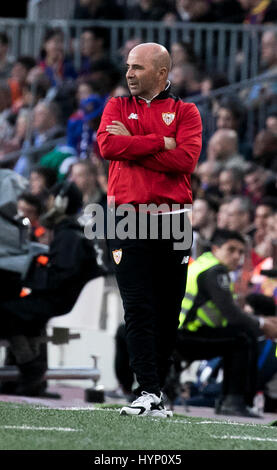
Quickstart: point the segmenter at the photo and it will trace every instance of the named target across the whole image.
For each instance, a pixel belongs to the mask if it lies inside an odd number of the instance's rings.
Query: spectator
[[[94,62],[88,75],[87,74],[87,79],[91,80],[94,84],[95,90],[98,93],[102,96],[107,98],[113,89],[121,82],[122,78],[122,74],[118,66],[112,62],[108,59],[101,59]]]
[[[252,157],[252,150],[251,146],[247,140],[245,133],[246,111],[245,106],[237,99],[233,97],[225,97],[219,102],[218,109],[216,115],[216,125],[217,129],[232,129],[236,131],[238,135],[238,153],[242,154],[249,161]]]
[[[229,85],[229,82],[226,75],[223,73],[217,73],[207,74],[204,73],[202,78],[201,85],[201,95],[209,97],[212,91]]]
[[[219,177],[220,172],[222,169],[222,164],[218,161],[213,160],[209,161],[206,161],[198,165],[196,172],[200,180],[201,185],[201,189],[205,192],[214,192],[217,187],[218,189]]]
[[[228,205],[228,229],[237,231],[243,235],[247,235],[251,237],[254,235],[254,227],[253,223],[254,209],[253,205],[248,197],[242,196],[235,196],[232,200]]]
[[[128,56],[131,49],[132,49],[143,42],[142,38],[138,37],[131,37],[125,41],[122,46],[119,50],[119,59],[121,67],[123,67],[123,70],[125,70],[126,65]]]
[[[54,102],[40,101],[35,107],[33,111],[33,119],[30,131],[30,138],[25,140],[22,149],[22,154],[19,158],[14,168],[16,172],[28,177],[31,169],[31,161],[25,153],[31,146],[39,149],[43,145],[55,139],[65,136],[65,130],[60,123],[61,119],[61,112],[59,106]]]
[[[227,229],[228,227],[228,206],[231,201],[231,199],[229,198],[225,198],[221,200],[217,214],[217,228],[222,229]]]
[[[119,84],[111,91],[110,96],[112,97],[125,96],[129,95],[129,91],[125,84]]]
[[[245,192],[251,199],[254,204],[258,203],[264,196],[269,195],[266,189],[271,177],[270,173],[262,167],[255,164],[251,164],[246,170],[244,176]]]
[[[26,80],[24,84],[22,84],[22,92],[21,97],[19,97],[13,105],[12,110],[16,114],[22,109],[30,109],[36,105],[39,101],[45,99],[49,90],[51,86],[50,82],[48,78],[41,70],[34,66],[29,72]],[[32,74],[35,69],[39,69],[39,73]]]
[[[11,57],[10,58],[8,54],[9,48],[9,39],[8,35],[4,32],[0,32],[0,80],[5,80],[10,77],[10,75],[13,65],[14,62]]]
[[[13,66],[11,71],[11,75],[8,81],[10,88],[11,88],[12,100],[13,105],[17,106],[17,101],[22,99],[24,85],[26,84],[29,71],[35,66],[36,62],[34,58],[29,56],[22,56],[17,59]]]
[[[237,194],[242,194],[243,188],[243,173],[237,166],[232,168],[222,170],[219,175],[219,189],[224,198],[230,196]]]
[[[64,135],[64,128],[60,124],[60,110],[58,106],[55,102],[40,101],[34,108],[33,121],[33,133],[31,137],[31,142],[37,146],[41,145],[47,141]]]
[[[267,169],[277,172],[277,135],[271,131],[266,129],[262,129],[256,136],[254,141],[253,148],[253,156],[258,165],[260,165]]]
[[[188,63],[181,65],[175,65],[171,70],[169,77],[171,81],[172,85],[172,91],[176,96],[180,96],[182,98],[188,98],[194,95],[199,95],[201,92],[201,79],[202,77],[200,72],[196,65]]]
[[[107,32],[104,28],[98,27],[92,28],[87,28],[83,30],[81,35],[80,42],[80,50],[82,59],[80,73],[81,76],[89,74],[93,68],[94,62],[103,59],[107,59]]]
[[[271,23],[277,21],[277,4],[275,0],[264,1],[262,0],[238,0],[241,6],[245,11],[245,15],[243,21],[246,24],[258,24]]]
[[[276,135],[277,135],[277,104],[270,106],[267,110],[265,125],[266,129],[271,131],[272,132]]]
[[[190,42],[186,42],[178,41],[180,42],[175,42],[171,44],[170,50],[172,62],[172,67],[188,64],[186,63],[198,65],[198,59],[195,54],[193,47],[193,44]]]
[[[208,251],[210,248],[210,241],[216,228],[216,216],[218,207],[215,201],[210,197],[206,197],[201,199],[199,198],[194,201],[192,211],[192,219],[193,237],[194,239],[192,249],[192,258],[194,259],[199,256],[205,251]]]
[[[104,206],[106,203],[106,195],[101,190],[97,181],[97,171],[89,160],[84,160],[74,163],[71,168],[67,180],[75,183],[82,193],[83,199],[83,205],[85,206],[89,204],[96,203],[100,204]]]
[[[51,29],[46,32],[43,42],[43,45],[41,53],[41,58],[39,65],[49,79],[52,87],[56,87],[61,85],[64,81],[69,80],[74,80],[77,78],[77,74],[71,59],[65,56],[64,47],[64,39],[62,31],[58,29]]]
[[[187,96],[186,82],[185,69],[186,71],[184,63],[179,65],[177,65],[173,66],[170,72],[169,77],[171,84],[171,89],[172,91],[175,96],[179,96],[181,98],[186,98]]]
[[[0,151],[0,158],[4,159],[8,154],[20,150],[23,144],[25,139],[27,138],[27,134],[30,122],[30,118],[31,112],[27,109],[22,109],[18,112],[15,123],[15,127],[14,132],[11,138],[3,140],[1,144]]]
[[[254,266],[255,266],[265,258],[269,256],[271,252],[271,239],[268,235],[268,233],[271,233],[271,229],[272,223],[274,226],[274,219],[268,219],[277,212],[277,207],[276,198],[270,198],[268,197],[261,200],[257,205],[255,211],[254,223],[255,227],[254,241],[254,245],[252,254],[252,258]]]
[[[225,164],[229,166],[229,167],[234,165],[243,167],[245,164],[243,157],[238,153],[238,135],[236,131],[232,129],[217,129],[214,133],[210,138],[208,142],[207,149],[207,161],[218,161]]]
[[[263,294],[274,298],[275,303],[277,306],[277,288],[276,269],[274,277],[273,271],[275,264],[277,236],[277,215],[276,213],[268,217],[267,222],[267,233],[265,241],[267,246],[263,254],[267,253],[267,257],[260,262],[255,268],[252,275],[251,279],[251,283],[253,287],[253,292]],[[265,270],[265,273],[261,272]],[[266,275],[266,270],[268,272]]]
[[[260,60],[261,70],[264,74],[264,80],[253,85],[245,99],[247,106],[254,108],[261,102],[271,104],[273,98],[276,98],[277,92],[277,82],[275,78],[277,71],[277,55],[276,51],[277,45],[277,35],[275,30],[269,29],[263,32],[261,40],[261,53]]]
[[[46,243],[48,240],[46,233],[46,229],[40,224],[39,219],[44,211],[44,207],[39,197],[33,194],[28,192],[24,192],[19,196],[17,204],[18,213],[21,217],[25,217],[29,219],[31,229],[30,240],[42,243]]]
[[[4,82],[0,82],[0,144],[9,139],[12,138],[14,129],[11,123],[11,116],[12,118],[11,107],[12,103],[11,98],[11,94],[10,87]]]
[[[32,169],[30,173],[29,181],[29,185],[31,194],[37,197],[41,200],[43,200],[48,196],[48,192],[54,185],[57,181],[57,176],[55,171],[51,168],[41,166],[37,166]]]
[[[277,37],[276,33],[272,28],[262,33],[261,44],[261,68],[267,72],[271,72],[275,73],[277,68],[277,56],[276,49],[277,41]]]
[[[95,84],[91,81],[87,80],[78,84],[77,93],[78,110],[69,118],[67,125],[67,145],[73,148],[80,158],[88,158],[92,150],[98,153],[98,148],[95,137],[95,134],[98,128],[105,103],[105,99],[95,92]]]

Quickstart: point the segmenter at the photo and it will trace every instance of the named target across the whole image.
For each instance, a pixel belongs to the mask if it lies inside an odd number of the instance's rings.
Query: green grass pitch
[[[177,415],[167,419],[154,419],[146,417],[134,417],[120,416],[117,408],[100,407],[93,409],[57,409],[19,404],[15,404],[0,402],[0,450],[277,450],[277,427],[263,424],[254,424],[236,423],[235,419],[231,421],[215,419],[208,420]]]

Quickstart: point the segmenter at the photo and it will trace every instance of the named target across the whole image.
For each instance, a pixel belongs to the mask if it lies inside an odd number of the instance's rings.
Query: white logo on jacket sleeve
[[[138,115],[135,113],[131,113],[128,117],[128,119],[138,119]]]
[[[166,113],[162,113],[162,117],[164,122],[165,122],[165,124],[169,126],[174,120],[175,118],[175,112],[173,113],[168,112]]]

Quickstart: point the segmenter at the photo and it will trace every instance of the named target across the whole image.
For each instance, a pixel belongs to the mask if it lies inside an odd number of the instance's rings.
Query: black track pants
[[[174,250],[173,240],[132,240],[109,240],[109,247],[122,300],[125,314],[127,348],[129,355],[131,367],[135,374],[141,390],[158,394],[163,386],[170,362],[169,360],[175,344],[181,306],[185,291],[187,273],[188,259],[184,260],[184,256],[188,257],[189,252],[184,250]],[[113,250],[122,250],[120,263],[116,264],[113,257]]]

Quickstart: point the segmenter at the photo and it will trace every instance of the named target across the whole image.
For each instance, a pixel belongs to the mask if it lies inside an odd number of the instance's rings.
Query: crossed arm
[[[120,120],[120,114],[114,120],[114,114],[107,114],[105,121],[99,129],[98,134],[98,139],[102,155],[105,159],[112,160],[125,160],[136,161],[137,164],[157,172],[174,173],[192,173],[198,160],[201,149],[201,141],[202,125],[200,115],[195,105],[191,105],[183,115],[177,131],[176,139],[156,134],[140,135],[132,135],[126,127]]]

